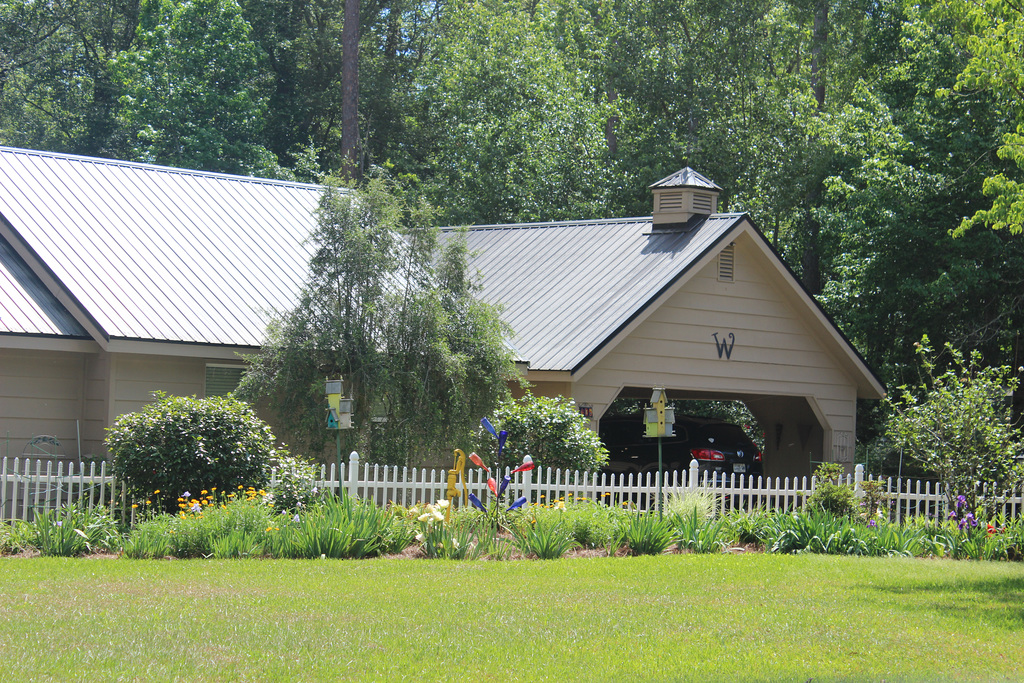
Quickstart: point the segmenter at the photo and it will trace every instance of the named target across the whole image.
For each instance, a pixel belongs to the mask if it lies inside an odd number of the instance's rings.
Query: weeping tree
[[[362,191],[347,191],[332,183],[325,188],[318,210],[316,228],[309,238],[314,248],[307,281],[297,307],[274,318],[261,351],[250,358],[251,366],[238,392],[243,398],[268,402],[292,445],[320,453],[333,435],[326,428],[325,378],[344,377],[346,395],[355,399],[354,429],[342,431],[345,450],[356,449],[371,462],[405,465],[434,461],[469,441],[480,420],[508,395],[508,383],[515,373],[513,356],[504,340],[508,333],[495,308],[477,299],[478,284],[468,268],[465,234],[442,234],[431,226],[432,211],[425,203],[409,199],[399,188],[375,178]]]

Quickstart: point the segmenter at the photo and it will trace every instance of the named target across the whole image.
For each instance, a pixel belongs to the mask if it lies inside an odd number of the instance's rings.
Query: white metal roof
[[[266,180],[0,147],[0,214],[15,233],[14,248],[28,251],[49,270],[69,296],[93,319],[106,337],[258,347],[265,335],[267,309],[282,310],[293,306],[306,276],[309,253],[304,241],[315,221],[313,214],[320,195],[319,186]]]

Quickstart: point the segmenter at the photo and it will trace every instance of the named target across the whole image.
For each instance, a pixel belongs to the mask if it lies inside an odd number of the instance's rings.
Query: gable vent
[[[684,202],[684,193],[681,191],[675,191],[673,192],[663,192],[659,194],[658,200],[658,211],[673,211],[682,209]]]
[[[718,280],[725,282],[734,282],[735,243],[731,243],[720,252],[718,259]]]

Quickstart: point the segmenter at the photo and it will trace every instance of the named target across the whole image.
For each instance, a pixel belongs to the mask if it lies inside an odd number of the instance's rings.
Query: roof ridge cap
[[[269,185],[274,185],[321,190],[323,185],[278,179],[272,179],[249,176],[160,165],[106,158],[12,147],[0,146],[0,155],[9,154],[16,154],[49,158],[108,166],[132,168],[145,171],[215,178],[223,180]]]

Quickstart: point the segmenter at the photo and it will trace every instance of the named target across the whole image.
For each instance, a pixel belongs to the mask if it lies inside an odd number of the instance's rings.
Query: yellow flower
[[[132,504],[131,508],[132,507],[134,509],[138,507],[138,504]]]
[[[154,495],[156,495],[160,493],[161,491],[158,489],[154,491]]]
[[[245,487],[242,485],[238,485],[237,489],[242,489]]]
[[[208,490],[204,490],[206,489],[202,490],[201,489],[201,494],[204,495],[208,493]]]

